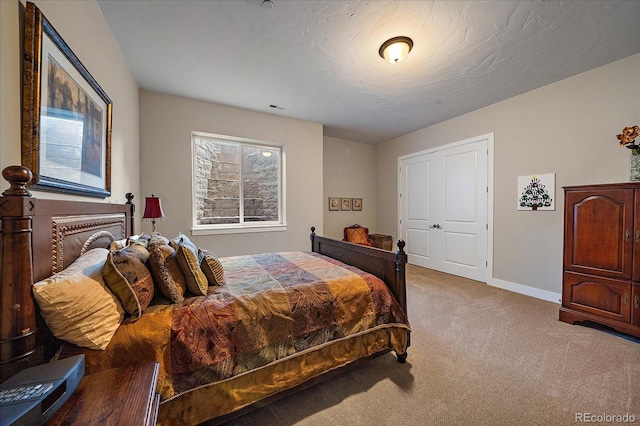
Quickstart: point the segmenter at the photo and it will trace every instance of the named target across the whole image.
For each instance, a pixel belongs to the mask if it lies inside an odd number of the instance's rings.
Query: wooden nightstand
[[[373,242],[374,247],[392,251],[393,247],[393,241],[391,235],[375,234],[369,234],[369,237]]]
[[[55,414],[46,425],[57,425],[156,425],[159,402],[159,396],[156,392],[159,364],[150,362],[119,368],[111,369],[88,375],[83,378],[75,391],[70,398]]]

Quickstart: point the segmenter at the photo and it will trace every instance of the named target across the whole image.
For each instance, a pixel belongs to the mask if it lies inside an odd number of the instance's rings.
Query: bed
[[[107,247],[132,235],[135,209],[130,193],[125,204],[34,199],[24,186],[30,181],[29,169],[13,165],[3,170],[3,177],[11,184],[0,200],[0,217],[2,221],[2,242],[0,247],[2,283],[2,312],[0,328],[0,378],[4,379],[23,368],[80,353],[85,354],[86,374],[145,361],[160,363],[158,390],[161,396],[158,424],[216,424],[316,383],[369,358],[393,351],[401,364],[406,361],[410,330],[406,314],[405,263],[404,243],[400,240],[397,253],[321,237],[311,228],[311,250],[239,256],[217,259],[224,271],[224,282],[203,288],[200,296],[186,292],[180,302],[158,298],[135,314],[125,315],[102,349],[82,347],[53,337],[58,328],[49,320],[48,307],[41,300],[40,288],[52,277],[63,276],[91,257],[112,256]]]

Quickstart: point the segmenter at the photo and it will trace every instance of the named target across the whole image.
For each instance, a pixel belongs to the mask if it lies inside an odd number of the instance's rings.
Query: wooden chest
[[[393,241],[391,235],[375,234],[369,234],[369,237],[373,242],[374,247],[392,251],[393,247]]]

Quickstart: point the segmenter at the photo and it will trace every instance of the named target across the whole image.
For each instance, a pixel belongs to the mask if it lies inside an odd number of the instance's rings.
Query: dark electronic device
[[[84,354],[24,369],[13,376],[0,385],[0,425],[22,426],[43,425],[69,398],[78,385],[84,374]]]

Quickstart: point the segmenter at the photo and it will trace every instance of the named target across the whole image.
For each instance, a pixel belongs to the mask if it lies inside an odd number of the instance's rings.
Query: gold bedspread
[[[155,361],[160,363],[158,390],[162,396],[158,424],[196,424],[205,420],[232,412],[280,391],[291,388],[323,373],[361,358],[389,349],[401,354],[406,352],[409,326],[406,316],[383,282],[374,276],[319,254],[306,252],[284,252],[222,258],[226,282],[224,286],[210,288],[207,296],[193,297],[180,304],[149,306],[138,321],[121,325],[105,352],[85,350],[86,373],[143,361]]]

